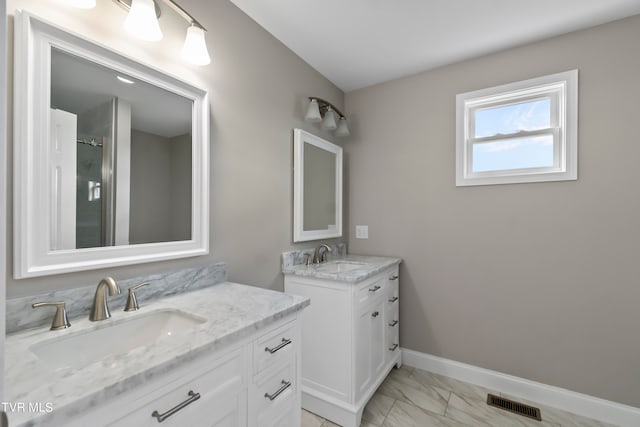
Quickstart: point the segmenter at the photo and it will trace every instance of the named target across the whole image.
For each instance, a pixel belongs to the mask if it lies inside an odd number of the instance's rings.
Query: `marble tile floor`
[[[361,427],[489,427],[615,427],[615,426],[553,408],[532,404],[541,409],[542,422],[534,420],[486,405],[487,392],[500,396],[499,392],[414,368],[404,366],[398,370],[394,368],[364,409]],[[301,427],[337,427],[337,425],[303,409]],[[533,403],[517,398],[524,403]]]

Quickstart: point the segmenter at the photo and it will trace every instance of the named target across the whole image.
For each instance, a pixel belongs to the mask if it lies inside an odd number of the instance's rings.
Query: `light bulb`
[[[187,32],[181,55],[183,59],[195,65],[203,66],[209,64],[211,61],[207,48],[205,38],[205,33],[202,28],[194,25],[191,25],[187,30]]]
[[[324,118],[322,122],[321,127],[326,130],[335,130],[337,127],[335,116],[337,114],[331,109],[333,108],[329,107],[325,113]]]
[[[347,121],[345,117],[340,117],[339,122],[337,128],[335,132],[335,135],[339,137],[346,137],[350,135],[350,132],[347,125]]]
[[[161,31],[159,25],[155,10],[155,5],[154,0],[132,0],[130,10],[125,21],[124,26],[130,33],[143,40],[150,41],[157,41],[161,40],[163,36]]]
[[[313,123],[317,123],[323,121],[319,109],[319,105],[316,99],[311,99],[310,103],[309,103],[305,117],[305,121]]]

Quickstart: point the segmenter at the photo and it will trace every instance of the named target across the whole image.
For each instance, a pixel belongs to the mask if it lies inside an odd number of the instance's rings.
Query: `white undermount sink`
[[[321,272],[330,273],[336,273],[347,272],[363,268],[367,264],[353,261],[330,261],[317,267],[317,271]]]
[[[30,350],[47,365],[54,368],[64,368],[68,367],[81,368],[110,356],[124,354],[135,348],[152,344],[161,337],[183,334],[207,320],[178,310],[159,310],[120,321],[108,320],[103,322],[114,322],[99,328],[68,335],[31,345]]]

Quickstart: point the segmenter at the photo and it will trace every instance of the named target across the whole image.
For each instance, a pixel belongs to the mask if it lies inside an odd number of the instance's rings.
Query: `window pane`
[[[475,138],[491,136],[498,134],[506,134],[515,133],[522,130],[527,131],[549,128],[551,124],[551,114],[550,110],[551,102],[549,97],[544,99],[502,106],[494,108],[476,110],[475,115]]]
[[[553,135],[540,136],[523,138],[515,138],[487,143],[479,143],[473,145],[473,153],[472,172],[481,172],[546,167],[550,167],[554,165],[554,158]]]

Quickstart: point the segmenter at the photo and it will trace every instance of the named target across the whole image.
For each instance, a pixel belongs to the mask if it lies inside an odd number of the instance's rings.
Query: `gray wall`
[[[189,240],[191,237],[191,216],[192,196],[190,191],[184,191],[185,188],[191,188],[192,174],[192,154],[191,145],[192,139],[190,134],[185,134],[170,139],[169,145],[171,160],[170,165],[171,181],[170,185],[171,191],[172,202],[170,206],[170,240]]]
[[[104,275],[112,275],[117,279],[144,275],[175,268],[206,265],[219,261],[227,261],[230,280],[257,286],[282,290],[283,284],[280,269],[280,253],[287,250],[315,246],[317,242],[292,244],[292,198],[293,128],[299,127],[333,141],[330,135],[303,121],[308,96],[316,96],[334,102],[339,109],[343,107],[343,93],[234,6],[225,0],[183,0],[179,3],[207,28],[207,41],[213,62],[207,67],[187,66],[178,58],[188,24],[172,11],[166,11],[159,20],[165,37],[161,43],[139,42],[121,28],[127,13],[110,1],[99,1],[96,8],[88,11],[69,7],[57,2],[43,2],[39,0],[9,0],[7,9],[11,15],[16,8],[29,10],[45,18],[193,83],[208,91],[211,109],[210,254],[202,257],[30,279],[13,280],[11,249],[8,254],[7,291],[8,297],[40,293],[45,290],[70,288],[97,283]],[[7,213],[7,225],[12,226],[11,203]],[[11,59],[7,65],[10,74],[13,65]],[[9,249],[13,243],[9,236]]]
[[[468,61],[345,94],[346,115],[353,118],[353,136],[344,147],[349,157],[348,185],[349,223],[369,225],[369,240],[356,240],[352,228],[349,233],[350,252],[395,255],[405,258],[401,268],[401,342],[403,347],[640,407],[640,337],[637,330],[640,323],[640,224],[640,203],[637,168],[640,151],[637,123],[640,67],[640,16]],[[455,188],[455,94],[562,71],[579,68],[579,181]]]

